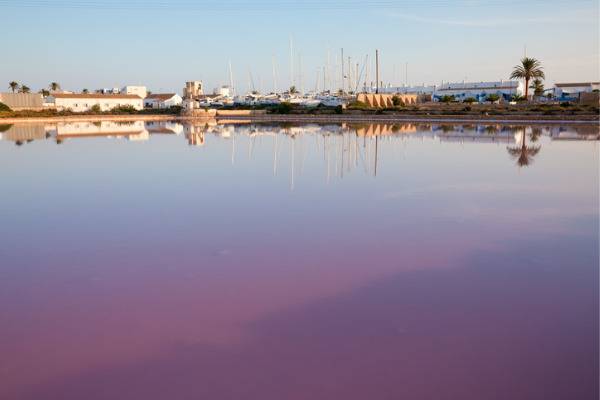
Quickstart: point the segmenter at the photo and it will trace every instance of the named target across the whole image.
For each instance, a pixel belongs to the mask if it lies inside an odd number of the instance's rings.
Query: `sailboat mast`
[[[235,96],[235,92],[233,84],[233,80],[232,67],[231,60],[229,60],[229,83],[231,91],[231,95],[234,96]]]
[[[276,70],[276,66],[275,57],[273,54],[272,58],[272,62],[273,78],[273,87],[274,93],[277,93],[277,83]]]
[[[294,62],[293,43],[293,39],[291,35],[290,37],[290,87],[293,86],[294,86]]]

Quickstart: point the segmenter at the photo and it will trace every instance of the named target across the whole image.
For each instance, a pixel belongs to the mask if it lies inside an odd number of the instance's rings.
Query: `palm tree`
[[[521,65],[515,66],[512,73],[510,77],[512,79],[525,79],[525,96],[527,100],[528,98],[529,83],[531,79],[545,79],[545,75],[541,66],[541,64],[537,59],[533,58],[524,57],[521,61]]]
[[[40,91],[38,93],[42,94],[43,97],[46,97],[50,95],[50,92],[46,89],[40,89]]]
[[[534,90],[534,95],[537,96],[543,96],[544,89],[544,85],[541,79],[539,78],[535,78],[537,79],[534,79],[530,88]]]
[[[9,82],[9,87],[12,91],[13,93],[18,89],[19,85],[16,81],[13,81]]]
[[[51,91],[55,91],[60,90],[60,84],[56,82],[51,82],[49,85],[49,87]]]
[[[526,139],[526,133],[524,129],[522,131],[521,145],[511,147],[511,146],[506,147],[508,152],[513,158],[517,159],[517,165],[521,167],[525,167],[533,163],[533,157],[539,153],[541,146],[527,146]]]
[[[86,88],[85,87],[82,91],[83,94],[88,94],[89,92],[90,91]]]
[[[291,94],[295,94],[298,93],[297,88],[295,86],[291,86],[289,90],[290,95]]]
[[[22,93],[28,93],[30,92],[30,88],[29,87],[25,85],[21,85],[19,92]]]

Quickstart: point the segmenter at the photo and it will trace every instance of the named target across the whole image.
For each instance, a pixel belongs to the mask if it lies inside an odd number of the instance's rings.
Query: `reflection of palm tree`
[[[533,158],[537,155],[541,148],[541,146],[527,146],[526,139],[526,134],[524,129],[522,132],[521,146],[508,146],[507,149],[508,153],[514,158],[517,159],[517,165],[521,167],[526,167],[533,163]]]

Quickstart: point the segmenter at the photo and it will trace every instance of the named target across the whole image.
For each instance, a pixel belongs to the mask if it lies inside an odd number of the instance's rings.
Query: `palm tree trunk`
[[[525,86],[525,95],[526,101],[529,101],[528,96],[529,80],[529,78],[526,78],[525,81],[526,85]]]

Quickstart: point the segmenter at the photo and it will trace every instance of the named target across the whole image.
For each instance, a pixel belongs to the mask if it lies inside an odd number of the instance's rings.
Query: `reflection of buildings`
[[[600,128],[597,126],[575,126],[568,128],[557,126],[555,126],[548,129],[550,138],[553,140],[600,140]]]
[[[452,142],[452,141],[461,142],[471,141],[472,142],[512,142],[513,140],[514,127],[496,124],[488,125],[454,125],[444,124],[442,125],[433,125],[432,130],[441,141]]]
[[[42,140],[46,139],[46,130],[44,124],[16,124],[12,125],[0,125],[0,139],[14,142],[18,145],[35,140]]]
[[[109,137],[124,137],[132,141],[148,140],[149,134],[146,129],[143,121],[99,121],[95,122],[84,122],[62,123],[57,124],[55,128],[55,135],[57,140],[63,140],[69,138]]]
[[[387,136],[397,134],[408,134],[417,132],[417,126],[413,124],[370,124],[366,125],[359,125],[355,127],[357,135],[361,137],[368,136]]]
[[[145,125],[146,129],[151,135],[158,134],[168,134],[166,135],[173,134],[178,135],[184,132],[184,125],[180,123],[167,121],[148,121]]]

